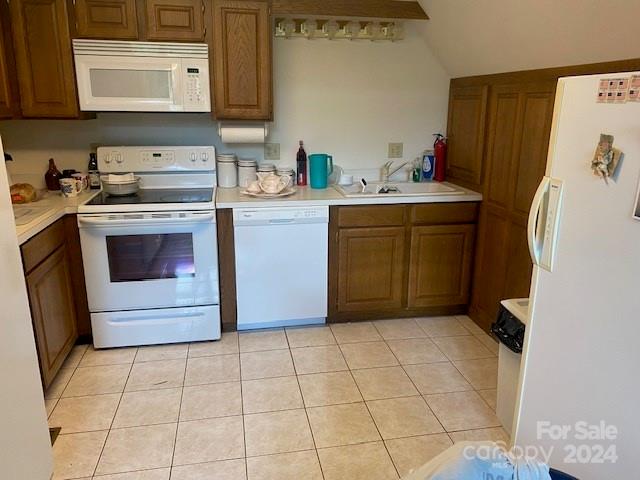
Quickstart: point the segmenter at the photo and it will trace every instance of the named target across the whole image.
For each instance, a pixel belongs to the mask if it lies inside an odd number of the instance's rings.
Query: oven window
[[[192,233],[173,233],[171,234],[158,234],[111,236],[106,237],[108,259],[111,282],[126,282],[178,278],[195,277],[195,269]]]
[[[93,97],[120,98],[138,98],[161,99],[170,99],[171,71],[162,70],[107,69],[91,68],[90,75],[91,93]]]

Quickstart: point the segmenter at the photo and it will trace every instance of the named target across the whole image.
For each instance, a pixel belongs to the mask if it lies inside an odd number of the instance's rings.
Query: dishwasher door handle
[[[291,224],[295,223],[295,219],[270,219],[268,222],[273,225]]]

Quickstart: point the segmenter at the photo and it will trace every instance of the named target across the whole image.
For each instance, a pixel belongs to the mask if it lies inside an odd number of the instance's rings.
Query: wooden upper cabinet
[[[75,307],[73,293],[73,288],[69,266],[69,259],[66,249],[63,245],[27,276],[27,285],[42,377],[45,388],[49,386],[77,339]]]
[[[10,7],[13,32],[13,40],[21,102],[22,112],[25,117],[43,117],[74,118],[79,115],[66,0],[11,0]]]
[[[450,180],[471,188],[478,189],[482,184],[485,130],[488,92],[488,86],[472,86],[470,87],[452,87],[450,93],[447,136],[448,134],[448,141],[447,174]]]
[[[555,99],[555,82],[545,82],[524,87],[521,96],[521,117],[519,125],[521,132],[518,145],[518,159],[514,176],[513,208],[515,213],[520,214],[523,218],[528,216],[532,200],[546,169],[547,158]]]
[[[339,230],[338,245],[337,312],[376,312],[402,308],[405,272],[404,259],[405,227],[376,227],[374,228],[347,228]]]
[[[423,226],[412,227],[408,291],[408,308],[453,305],[462,305],[468,302],[469,295],[475,230],[475,225],[461,225]]]
[[[196,42],[204,40],[206,31],[204,17],[205,5],[203,0],[145,0],[146,14],[146,36],[148,40],[161,41],[191,41]]]
[[[5,49],[6,45],[2,40],[2,35],[0,35],[0,118],[10,118],[14,115],[12,114],[13,104],[13,98],[10,79],[10,73],[7,62]]]
[[[215,105],[215,115],[218,119],[241,120],[272,120],[272,71],[271,26],[268,1],[213,0],[214,8],[213,72]]]
[[[487,175],[485,191],[486,192],[485,201],[495,207],[508,208],[513,186],[509,180],[515,162],[516,138],[518,136],[517,125],[519,114],[520,96],[518,91],[509,86],[498,86],[493,88],[490,100],[489,113],[488,143],[485,164]]]
[[[20,112],[17,86],[17,82],[13,52],[8,4],[0,1],[0,118],[10,118],[19,116]]]
[[[136,12],[136,0],[74,0],[77,36],[83,38],[97,38],[127,40],[138,40],[138,26]]]

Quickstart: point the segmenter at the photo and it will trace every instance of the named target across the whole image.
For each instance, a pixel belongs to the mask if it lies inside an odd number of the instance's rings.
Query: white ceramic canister
[[[238,159],[238,186],[244,188],[248,187],[251,183],[257,180],[257,164],[255,160],[251,159]]]
[[[224,188],[232,188],[238,186],[238,171],[235,154],[227,153],[222,153],[217,156],[217,178],[218,186]]]

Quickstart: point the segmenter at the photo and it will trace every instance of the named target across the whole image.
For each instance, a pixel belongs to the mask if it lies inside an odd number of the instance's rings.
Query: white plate
[[[244,190],[239,193],[252,197],[259,198],[275,198],[291,196],[297,192],[296,188],[289,187],[277,194],[271,194],[262,192],[260,193],[254,193]]]

